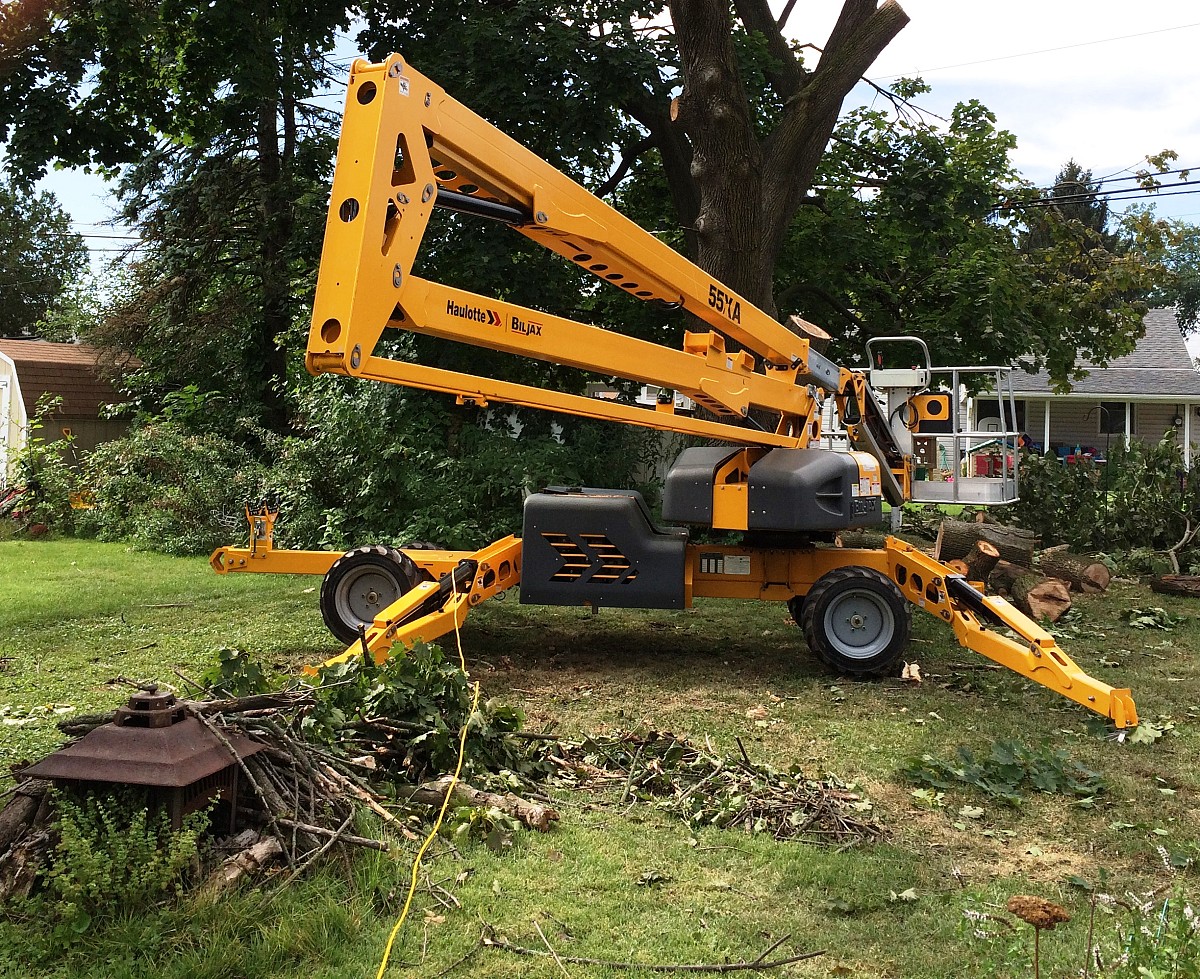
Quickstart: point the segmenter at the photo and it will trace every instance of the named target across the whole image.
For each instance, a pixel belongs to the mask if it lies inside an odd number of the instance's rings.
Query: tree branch
[[[786,102],[797,94],[804,85],[807,74],[781,33],[780,26],[770,11],[767,0],[734,0],[734,7],[747,31],[761,35],[766,42],[768,51],[773,63],[767,66],[766,73],[769,82],[779,97]]]
[[[651,972],[671,972],[723,974],[745,971],[764,971],[777,968],[825,955],[825,949],[774,960],[766,960],[766,956],[790,938],[786,935],[769,947],[754,960],[730,963],[708,964],[653,964],[599,959],[587,957],[558,955],[546,941],[549,951],[519,946],[498,935],[489,925],[482,939],[482,945],[522,955],[555,959],[560,966],[564,963],[595,965],[612,969],[639,970]]]
[[[799,195],[811,182],[837,118],[846,95],[893,38],[907,25],[909,18],[896,0],[886,0],[877,8],[873,0],[846,0],[842,13],[825,47],[824,54],[800,94],[786,105],[779,123],[764,144],[762,191],[767,223],[764,237],[770,242],[781,240],[796,208]]]
[[[628,173],[635,161],[644,153],[653,147],[656,142],[652,134],[647,136],[622,150],[620,162],[616,169],[595,192],[596,196],[602,198],[613,192]]]

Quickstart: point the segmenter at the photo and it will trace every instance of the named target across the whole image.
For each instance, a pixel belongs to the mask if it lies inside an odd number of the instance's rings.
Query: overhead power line
[[[888,81],[898,78],[919,76],[933,72],[992,63],[1108,43],[1133,39],[1200,27],[1200,22],[1133,34],[1099,39],[1054,47],[955,64],[917,70],[886,76],[881,76],[875,81]]]
[[[1052,207],[1078,203],[1107,203],[1148,198],[1152,201],[1156,198],[1190,195],[1200,193],[1200,185],[1194,185],[1152,190],[1151,189],[1131,188],[1109,194],[1094,194],[1084,193],[1051,197],[1045,197],[1024,201],[1014,199],[1006,201],[999,206],[1007,208],[1024,209],[1043,207]]]

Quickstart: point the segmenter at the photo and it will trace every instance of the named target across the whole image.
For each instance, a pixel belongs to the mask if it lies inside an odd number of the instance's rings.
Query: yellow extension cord
[[[470,720],[476,711],[480,694],[480,684],[475,682],[471,708],[460,732],[458,755],[455,770],[434,825],[418,851],[412,865],[410,884],[405,902],[400,914],[389,935],[377,974],[375,979],[382,979],[387,968],[394,942],[408,915],[414,895],[423,856],[434,840],[443,822],[454,788],[458,782],[464,761],[466,741]],[[456,645],[462,671],[469,678],[465,662],[457,614],[454,618]],[[455,600],[458,594],[452,577]]]

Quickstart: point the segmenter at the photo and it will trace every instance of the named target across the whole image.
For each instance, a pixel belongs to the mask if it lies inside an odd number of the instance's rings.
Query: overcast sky
[[[1200,5],[1182,0],[1160,0],[1146,5],[1108,0],[1077,2],[1018,0],[985,4],[973,0],[899,0],[912,20],[880,57],[868,76],[882,86],[898,75],[921,75],[934,89],[917,104],[945,116],[957,101],[977,97],[997,114],[999,124],[1017,135],[1015,162],[1026,178],[1042,186],[1050,185],[1062,164],[1072,157],[1097,178],[1130,174],[1148,155],[1170,147],[1179,153],[1179,166],[1196,165],[1195,181],[1184,189],[1200,186]],[[44,185],[55,191],[82,233],[113,233],[95,225],[107,219],[110,210],[100,181],[56,173]],[[798,0],[787,31],[800,40],[822,46],[841,6],[841,0]],[[1200,223],[1200,193],[1158,197],[1160,214]],[[852,99],[857,103],[872,99],[872,90],[861,85]],[[92,237],[92,247],[112,247],[121,243]],[[782,10],[784,0],[772,0],[775,10]]]

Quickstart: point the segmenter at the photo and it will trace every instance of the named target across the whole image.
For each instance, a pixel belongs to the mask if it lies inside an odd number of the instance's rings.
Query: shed
[[[1013,371],[1013,382],[1018,428],[1027,433],[1039,449],[1070,457],[1077,449],[1102,458],[1114,442],[1137,440],[1154,444],[1168,434],[1180,445],[1186,466],[1191,464],[1193,443],[1200,439],[1200,371],[1196,370],[1185,344],[1174,308],[1157,308],[1149,311],[1144,320],[1145,332],[1132,353],[1113,360],[1107,367],[1081,364],[1089,373],[1064,394],[1053,391],[1046,372],[1029,373]],[[977,424],[986,429],[989,413],[997,413],[994,399],[980,398],[976,406]]]
[[[52,441],[68,430],[75,438],[75,448],[81,451],[93,448],[101,442],[119,437],[127,432],[128,422],[101,417],[104,407],[122,400],[120,395],[102,376],[99,351],[92,346],[21,339],[0,339],[0,479],[6,479],[28,437],[30,420],[36,417],[38,402],[46,395],[62,398],[61,405],[46,420],[46,430],[41,436]]]

